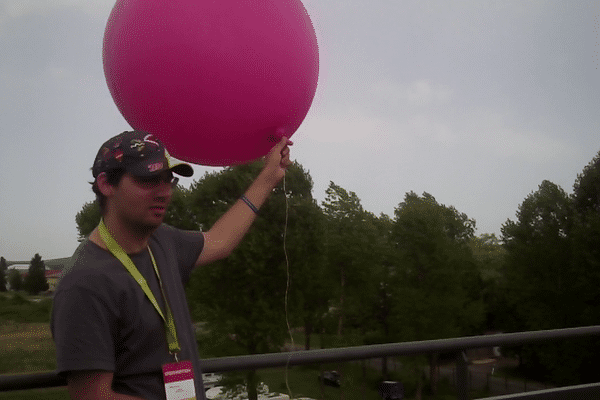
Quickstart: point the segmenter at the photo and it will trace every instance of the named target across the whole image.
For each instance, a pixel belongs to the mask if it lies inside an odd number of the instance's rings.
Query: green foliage
[[[326,274],[324,236],[325,221],[321,210],[311,196],[302,196],[298,197],[288,196],[288,203],[287,227],[285,235],[286,275],[290,278],[286,283],[287,288],[289,284],[288,297],[288,318],[291,326],[303,326],[308,336],[313,332],[323,328],[322,316],[327,312],[331,295]],[[305,344],[305,348],[309,349],[309,340]]]
[[[568,235],[572,218],[571,200],[562,188],[548,181],[543,181],[537,191],[531,193],[518,208],[517,221],[508,220],[502,227],[502,237],[506,247],[505,288],[508,309],[513,311],[514,318],[508,328],[516,330],[534,330],[563,328],[578,325],[578,312],[583,306],[578,288],[577,272],[572,262],[572,243]],[[560,343],[541,346],[525,346],[521,351],[521,364],[524,372],[539,378],[550,379],[558,383],[570,379],[568,370],[578,371],[577,364],[569,363],[564,351],[575,341],[568,343]]]
[[[379,295],[378,291],[384,281],[383,273],[384,269],[383,260],[386,254],[382,246],[387,237],[379,235],[385,231],[384,224],[371,213],[364,210],[356,194],[331,182],[326,192],[326,198],[322,205],[326,223],[325,238],[327,257],[327,280],[330,284],[335,300],[332,304],[338,320],[336,333],[341,336],[347,333],[346,328],[364,330],[373,323],[373,307]]]
[[[320,256],[318,230],[312,230],[310,226],[318,225],[319,214],[312,198],[312,180],[299,164],[294,164],[289,168],[285,182],[285,192],[282,183],[273,192],[260,211],[260,215],[242,242],[228,258],[194,271],[187,292],[195,318],[207,322],[208,330],[229,335],[246,354],[262,353],[276,351],[282,346],[286,335],[285,297],[287,285],[287,252],[292,285],[289,291],[289,316],[298,315],[299,309],[307,310],[319,308],[308,301],[312,286],[302,287],[305,296],[301,302],[298,295],[302,278],[306,280],[311,268],[318,272]],[[225,169],[220,172],[208,173],[199,181],[193,183],[189,193],[189,203],[198,224],[204,229],[213,225],[245,191],[262,167],[259,162]],[[284,252],[284,232],[289,234]],[[288,211],[286,232],[286,206]]]
[[[15,292],[11,298],[10,300],[10,304],[14,305],[18,305],[29,304],[29,301],[23,294],[19,292]]]
[[[486,281],[499,281],[502,276],[502,268],[505,254],[505,250],[499,238],[497,238],[495,233],[489,234],[490,233],[471,238],[469,244],[474,258],[477,262],[479,266],[482,280]]]
[[[0,297],[0,321],[10,321],[22,323],[49,322],[52,303],[51,299],[44,299],[36,302],[32,302],[28,300],[19,293],[15,293],[11,298]]]
[[[481,285],[474,258],[469,245],[474,233],[475,221],[453,208],[439,204],[434,197],[426,193],[421,197],[412,192],[406,194],[405,199],[395,210],[395,218],[392,234],[399,257],[399,264],[394,276],[395,297],[394,306],[394,321],[398,340],[423,340],[458,336],[479,331],[483,320],[483,303],[479,297]]]
[[[395,218],[391,232],[391,239],[395,246],[397,257],[396,267],[391,277],[392,284],[391,321],[395,341],[411,341],[436,339],[481,333],[485,315],[482,293],[482,282],[470,245],[474,235],[475,221],[468,218],[466,214],[458,212],[454,207],[440,204],[427,192],[421,197],[410,191],[395,210]],[[417,384],[417,397],[423,389],[422,366],[418,361],[413,367]],[[430,357],[430,368],[436,368],[437,357]],[[432,382],[432,392],[437,391],[437,382]]]
[[[9,270],[8,275],[8,283],[10,287],[10,289],[16,291],[21,290],[21,289],[23,285],[23,280],[21,274],[17,269],[13,268]]]
[[[7,280],[7,265],[6,261],[4,257],[0,257],[0,292],[6,292],[7,290],[6,286]]]
[[[407,340],[420,340],[482,333],[486,329],[511,330],[535,330],[599,324],[600,316],[600,176],[600,152],[576,179],[573,196],[546,180],[519,205],[516,221],[508,220],[502,227],[501,241],[493,234],[474,235],[476,222],[451,206],[440,205],[432,195],[407,193],[396,209],[393,219],[383,214],[377,217],[363,208],[357,195],[331,182],[321,207],[312,198],[312,178],[298,163],[287,172],[285,183],[275,189],[245,239],[229,258],[195,271],[187,291],[194,318],[208,322],[209,336],[199,338],[201,352],[217,356],[278,351],[287,335],[287,321],[293,327],[304,326],[310,344],[310,333],[318,332],[329,340],[324,347]],[[259,173],[261,164],[255,163],[206,174],[188,189],[180,187],[174,194],[164,222],[180,228],[208,230],[235,202]],[[521,353],[523,365],[556,382],[578,383],[595,379],[586,373],[593,370],[593,356],[600,348],[583,339],[547,346],[526,346]],[[96,226],[100,218],[98,206],[87,202],[76,218],[80,239],[88,235]]]
[[[85,203],[80,211],[76,215],[75,219],[77,227],[78,233],[78,239],[81,243],[87,236],[89,236],[99,223],[101,218],[101,213],[100,208],[98,202],[95,200],[90,202]]]
[[[499,238],[494,234],[483,234],[478,237],[473,237],[469,244],[478,268],[482,285],[481,294],[486,310],[486,321],[485,326],[487,331],[497,331],[505,329],[513,324],[514,317],[507,304],[508,300],[505,289],[506,285],[504,278],[504,265],[506,252]]]
[[[35,254],[31,261],[29,266],[28,273],[25,278],[23,283],[23,287],[27,290],[29,294],[34,295],[38,294],[40,292],[48,290],[49,286],[45,274],[45,265],[40,255],[39,254]]]
[[[582,324],[600,324],[600,293],[597,289],[600,285],[600,155],[600,151],[578,177],[574,185],[574,192],[572,198],[574,213],[570,231],[570,235],[573,245],[573,264],[574,274],[571,278],[575,278],[581,302],[585,305],[578,313]]]
[[[572,248],[567,234],[572,215],[569,196],[559,187],[548,181],[543,181],[538,190],[530,194],[519,207],[516,222],[508,220],[501,229],[507,253],[505,273],[508,285],[506,290],[520,320],[520,325],[528,329],[547,329],[571,326],[575,323],[573,309],[579,309],[579,295],[573,284],[576,280],[571,269]]]
[[[516,317],[508,327],[515,330],[555,329],[576,326],[597,325],[600,321],[600,297],[598,290],[600,283],[600,253],[598,244],[600,240],[600,219],[597,214],[600,209],[600,154],[584,169],[575,182],[573,195],[569,196],[558,186],[548,181],[543,181],[538,190],[530,194],[519,207],[516,221],[508,221],[501,227],[506,251],[506,264],[504,273],[507,307]],[[597,381],[594,372],[595,355],[600,349],[595,340],[579,339],[548,344],[524,346],[521,350],[521,360],[524,371],[538,378],[546,378],[558,384],[573,384]]]
[[[201,358],[224,357],[246,355],[247,353],[246,349],[237,342],[235,336],[227,331],[225,327],[213,324],[208,324],[211,330],[196,335],[198,348]],[[194,306],[198,307],[201,306],[197,304]]]
[[[166,212],[164,220],[165,223],[180,229],[189,230],[200,230],[202,229],[195,213],[191,198],[191,190],[187,189],[180,185],[173,191],[171,201]]]
[[[588,211],[596,212],[600,211],[600,151],[594,158],[583,170],[581,174],[579,174],[574,185],[574,190],[573,205],[578,214],[584,214]]]

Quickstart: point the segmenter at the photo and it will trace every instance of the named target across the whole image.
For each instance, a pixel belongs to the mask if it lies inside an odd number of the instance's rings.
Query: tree
[[[7,265],[6,261],[4,257],[0,257],[0,292],[6,292],[7,288],[6,289],[7,277]]]
[[[600,323],[600,294],[597,289],[600,284],[600,159],[600,151],[578,176],[574,184],[572,200],[574,216],[570,234],[573,245],[573,261],[576,275],[571,278],[577,280],[580,299],[586,306],[578,313],[582,319],[582,324],[591,325]]]
[[[318,223],[319,214],[312,199],[312,180],[308,174],[299,164],[295,163],[287,170],[284,191],[283,182],[276,187],[270,197],[260,209],[260,214],[242,242],[228,258],[194,271],[187,291],[194,318],[207,322],[207,328],[228,342],[223,355],[267,353],[280,350],[287,336],[285,304],[286,290],[289,297],[288,316],[292,323],[307,317],[297,314],[301,304],[297,296],[301,289],[295,280],[304,275],[319,277],[320,257],[318,230],[312,230],[311,226]],[[198,223],[203,229],[207,229],[237,201],[261,170],[261,162],[228,168],[222,171],[205,174],[200,181],[193,183],[190,190],[190,205]],[[249,399],[256,399],[256,374],[251,370],[246,376]],[[311,294],[307,292],[301,305],[306,308]],[[291,289],[287,291],[288,270],[292,281]],[[284,252],[284,235],[289,234]],[[307,284],[302,289],[312,290],[313,286]],[[289,270],[286,261],[286,251],[289,259]],[[286,227],[286,207],[287,211],[287,232]]]
[[[485,233],[471,239],[469,244],[473,253],[474,258],[479,263],[482,277],[485,280],[497,280],[501,278],[503,261],[505,252],[500,239],[494,234]]]
[[[294,317],[290,323],[297,322],[303,326],[305,337],[304,348],[309,351],[311,335],[316,331],[323,329],[323,317],[328,310],[329,301],[331,296],[325,269],[326,258],[324,242],[325,221],[322,211],[312,196],[307,197],[289,196],[288,201],[288,221],[286,233],[286,266],[289,286],[288,295],[288,310]]]
[[[9,270],[8,275],[8,283],[10,287],[10,289],[14,291],[18,291],[21,290],[23,285],[21,273],[20,273],[17,269],[13,268]]]
[[[339,299],[334,305],[337,311],[338,320],[337,327],[337,335],[341,338],[344,334],[346,327],[357,328],[365,335],[364,329],[368,320],[372,320],[372,306],[376,301],[378,286],[381,282],[380,275],[381,263],[375,245],[378,240],[376,222],[376,216],[364,210],[356,193],[348,191],[331,181],[326,193],[326,199],[322,202],[323,211],[326,217],[326,226],[327,268],[333,285],[332,289]]]
[[[369,327],[363,337],[364,344],[376,344],[394,342],[392,331],[392,313],[394,286],[393,282],[398,262],[391,237],[393,222],[389,216],[383,213],[377,218],[370,214],[375,231],[375,238],[369,248],[376,268],[371,268],[372,278],[376,290],[371,305],[372,321],[368,321],[363,325]],[[382,380],[389,380],[387,357],[382,357]],[[363,375],[365,374],[363,365]]]
[[[91,234],[92,231],[97,227],[99,223],[101,218],[101,214],[98,202],[95,200],[90,202],[85,203],[80,211],[76,215],[75,219],[78,232],[78,241],[82,241]]]
[[[569,267],[572,257],[571,244],[567,235],[570,228],[571,214],[570,199],[563,189],[551,182],[545,180],[539,186],[538,190],[530,194],[519,207],[516,222],[509,220],[503,225],[501,230],[506,252],[506,268],[507,290],[523,328],[528,330],[562,328],[574,325],[572,310],[578,307],[577,294],[574,298],[569,285],[573,277]]]
[[[388,341],[381,325],[377,322],[386,321],[385,308],[385,287],[386,282],[383,276],[385,252],[381,245],[386,239],[384,224],[374,215],[363,208],[356,193],[349,191],[331,181],[326,191],[326,198],[322,204],[326,225],[325,234],[327,275],[326,279],[329,283],[331,293],[337,299],[331,303],[333,312],[329,317],[337,317],[337,334],[336,345],[341,346],[380,343]],[[385,380],[387,363],[384,357],[382,374]],[[366,368],[363,362],[363,376],[366,381]],[[329,330],[335,329],[331,323]]]
[[[401,263],[396,277],[401,291],[397,305],[402,306],[402,311],[398,310],[398,314],[404,322],[400,324],[405,340],[424,340],[455,336],[472,331],[480,323],[481,313],[470,313],[468,290],[477,276],[473,255],[468,244],[474,233],[475,222],[452,207],[447,207],[438,203],[433,196],[425,192],[422,198],[412,192],[406,194],[405,199],[396,209],[393,231],[393,236]],[[408,303],[410,298],[411,306],[407,309],[403,303]]]
[[[576,211],[581,214],[591,211],[596,213],[600,212],[600,151],[578,176],[574,185],[574,193],[573,204]]]
[[[172,193],[171,201],[167,209],[164,220],[165,223],[183,230],[201,230],[203,229],[194,211],[191,195],[191,189],[187,189],[180,185],[178,185]]]
[[[399,261],[398,268],[394,277],[394,298],[393,311],[394,329],[397,334],[397,340],[423,340],[453,337],[471,333],[477,330],[483,321],[483,303],[479,297],[480,283],[473,256],[469,244],[474,234],[475,221],[460,213],[453,207],[440,204],[427,192],[421,197],[410,191],[395,210],[395,219],[391,234],[398,253]],[[417,396],[421,397],[421,368],[417,365],[415,369],[417,376]],[[437,357],[433,356],[429,360],[433,378],[435,375]],[[432,379],[432,393],[436,390],[436,380]]]
[[[36,253],[32,259],[29,266],[28,273],[24,280],[23,285],[26,290],[32,295],[36,295],[40,292],[48,290],[49,286],[45,274],[45,265],[40,255]]]
[[[571,277],[572,290],[577,293],[580,306],[574,314],[578,316],[578,325],[595,325],[600,324],[600,295],[597,290],[600,285],[600,253],[598,244],[600,240],[600,151],[590,162],[577,177],[573,187],[572,203],[574,215],[569,234],[573,248],[572,270]],[[578,363],[571,363],[572,369],[569,382],[580,383],[596,382],[597,378],[592,371],[596,370],[594,355],[600,351],[600,347],[594,339],[590,338],[585,340],[580,340],[573,344],[573,348],[567,349],[576,354]],[[566,369],[568,365],[560,364]]]
[[[501,241],[494,232],[491,234],[487,233],[471,239],[470,246],[479,271],[482,284],[482,296],[486,310],[486,328],[489,330],[506,330],[510,326],[514,326],[511,322],[514,318],[507,305],[508,300],[506,295],[503,268],[506,253]]]
[[[575,197],[570,197],[558,186],[548,181],[543,181],[538,190],[530,194],[519,207],[516,222],[510,221],[503,225],[502,230],[506,251],[506,289],[510,301],[509,305],[518,319],[515,329],[522,330],[557,329],[597,323],[599,318],[592,313],[599,311],[593,300],[599,283],[597,268],[586,249],[589,238],[594,236],[594,214],[588,220],[586,215],[592,203],[579,196],[577,182]],[[535,378],[549,379],[558,384],[574,384],[592,381],[596,378],[590,370],[595,361],[592,356],[598,350],[598,346],[587,338],[540,345],[523,346],[521,354],[521,368]],[[580,176],[579,183],[585,181]]]

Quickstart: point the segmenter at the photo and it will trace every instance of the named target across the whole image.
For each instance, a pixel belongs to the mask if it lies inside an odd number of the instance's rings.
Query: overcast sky
[[[597,1],[510,1],[304,0],[304,4],[312,18],[320,47],[320,76],[316,97],[308,116],[293,138],[292,156],[309,170],[315,184],[314,195],[321,203],[330,180],[359,196],[366,211],[391,215],[407,191],[431,193],[441,204],[451,205],[477,221],[477,233],[500,233],[501,225],[509,218],[514,220],[518,205],[546,178],[570,192],[577,176],[600,150],[600,85],[598,24],[600,5]],[[0,255],[9,260],[30,260],[37,252],[45,259],[70,256],[77,246],[75,216],[85,202],[93,200],[90,166],[102,142],[130,128],[113,103],[103,74],[101,52],[104,29],[114,0],[0,0]],[[196,178],[207,169],[196,167]],[[181,179],[187,187],[193,178]]]

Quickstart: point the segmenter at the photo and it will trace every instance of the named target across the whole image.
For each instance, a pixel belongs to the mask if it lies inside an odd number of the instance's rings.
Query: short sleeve
[[[167,225],[163,225],[164,227],[170,235],[173,245],[175,249],[181,276],[183,283],[187,283],[197,260],[201,253],[204,245],[204,234],[199,231],[195,231],[181,230]]]
[[[73,286],[56,293],[53,303],[51,325],[51,329],[57,352],[57,371],[61,373],[79,370],[98,370],[115,371],[115,346],[113,333],[117,324],[118,317],[113,305],[109,304],[99,293],[87,287]]]

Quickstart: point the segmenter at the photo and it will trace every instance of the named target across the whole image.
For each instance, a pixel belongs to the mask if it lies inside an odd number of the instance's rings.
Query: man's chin
[[[162,225],[164,218],[164,216],[160,216],[162,217],[157,217],[149,221],[145,224],[147,229],[152,231],[156,229]]]
[[[163,217],[157,218],[148,219],[142,222],[139,222],[132,224],[132,228],[139,234],[144,235],[149,235],[160,226],[163,222]]]

